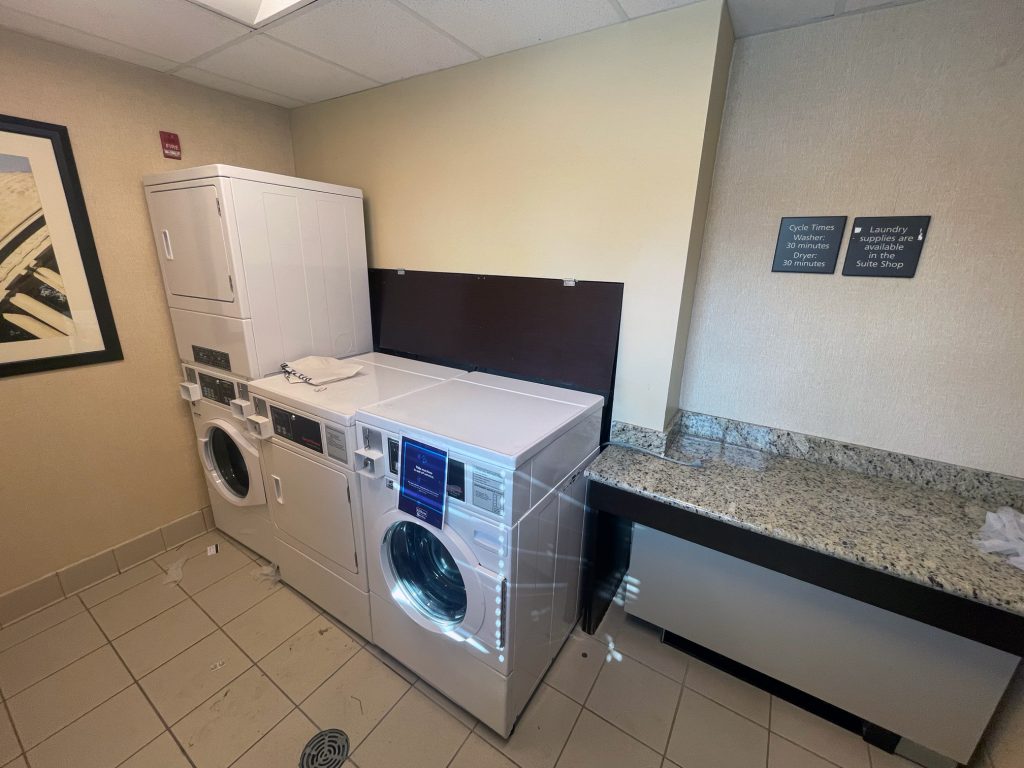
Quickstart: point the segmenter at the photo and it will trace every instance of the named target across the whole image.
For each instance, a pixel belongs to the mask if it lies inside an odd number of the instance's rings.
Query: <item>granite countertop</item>
[[[989,509],[960,496],[899,481],[876,478],[803,460],[784,458],[688,436],[675,442],[665,453],[669,460],[619,445],[609,446],[585,472],[588,478],[727,523],[1023,616],[1024,612],[1024,571],[1009,565],[1003,557],[980,552],[973,543]]]

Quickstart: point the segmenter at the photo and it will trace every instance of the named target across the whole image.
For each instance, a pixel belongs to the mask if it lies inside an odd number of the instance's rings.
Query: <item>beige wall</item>
[[[287,111],[216,92],[158,73],[0,30],[0,110],[10,115],[67,125],[125,358],[122,362],[0,379],[0,593],[207,505],[207,496],[194,451],[194,434],[188,409],[176,394],[180,374],[141,186],[142,174],[217,161],[291,174],[293,167]],[[158,136],[158,129],[178,131],[185,154],[181,162],[162,159]]]
[[[625,290],[615,407],[616,419],[660,429],[675,406],[672,369],[686,266],[699,255],[690,242],[717,53],[726,60],[715,86],[723,90],[732,33],[719,44],[723,2],[709,1],[293,111],[292,120],[297,174],[363,188],[367,201],[371,264],[377,267],[622,281]]]
[[[1024,477],[1024,71],[1024,5],[1018,0],[928,0],[917,3],[741,40],[736,47],[682,385],[681,405],[685,408]],[[769,273],[781,215],[933,215],[917,277],[910,280],[847,277],[812,275]]]

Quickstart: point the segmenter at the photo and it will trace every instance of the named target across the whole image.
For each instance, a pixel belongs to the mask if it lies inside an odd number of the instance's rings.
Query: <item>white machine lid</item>
[[[390,426],[400,432],[403,425],[481,450],[493,458],[504,458],[503,463],[516,467],[567,430],[601,408],[604,400],[600,396],[482,373],[470,373],[429,388],[360,409],[360,419],[379,426]]]
[[[353,424],[356,411],[361,408],[432,386],[456,376],[462,375],[464,371],[378,353],[367,353],[345,359],[364,367],[352,377],[324,385],[322,389],[301,382],[291,383],[282,375],[275,375],[249,382],[250,395],[260,396],[280,405],[297,409],[345,426]]]
[[[240,179],[342,195],[359,198],[363,198],[363,193],[360,189],[239,167],[221,164],[207,165],[160,173],[144,175],[143,180],[144,186],[148,187],[157,185],[220,177]]]

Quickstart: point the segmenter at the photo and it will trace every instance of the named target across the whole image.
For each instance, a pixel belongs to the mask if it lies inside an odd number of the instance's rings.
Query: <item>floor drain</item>
[[[349,756],[349,738],[343,731],[336,729],[326,729],[313,736],[304,748],[300,759],[299,768],[340,768]]]

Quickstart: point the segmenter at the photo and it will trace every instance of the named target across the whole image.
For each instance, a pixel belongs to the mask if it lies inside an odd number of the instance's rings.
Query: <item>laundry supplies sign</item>
[[[447,470],[447,452],[423,443],[403,437],[401,447],[401,461],[399,507],[401,511],[437,528],[443,528],[446,496]]]
[[[854,221],[842,274],[852,276],[895,277],[914,278],[930,222],[930,216],[908,216],[904,217],[858,217]]]
[[[832,216],[830,217],[782,217],[772,268],[772,272],[789,272],[830,274],[834,273],[846,223],[847,216]]]

